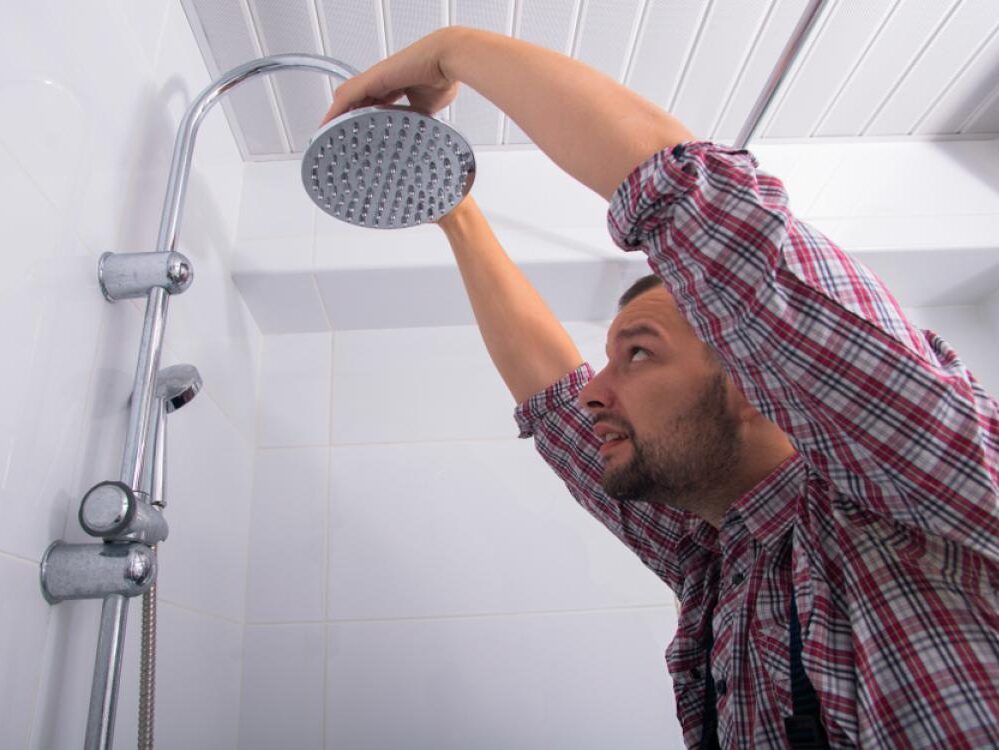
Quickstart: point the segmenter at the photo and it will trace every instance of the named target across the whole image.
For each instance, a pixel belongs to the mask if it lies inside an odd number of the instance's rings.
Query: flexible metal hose
[[[152,750],[154,737],[156,642],[156,622],[157,586],[155,585],[143,596],[142,619],[142,633],[140,675],[139,713],[138,720],[138,750]],[[153,546],[152,550],[155,557],[157,548]]]

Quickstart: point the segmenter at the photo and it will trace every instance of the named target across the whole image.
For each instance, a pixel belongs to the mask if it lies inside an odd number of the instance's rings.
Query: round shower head
[[[303,183],[310,196],[323,211],[348,223],[375,228],[401,228],[436,220],[456,206],[471,188],[475,174],[474,156],[469,142],[447,123],[402,105],[361,108],[344,114],[330,121],[314,136],[304,154],[302,166]]]
[[[178,364],[160,370],[156,379],[156,397],[164,401],[167,413],[171,413],[182,407],[193,399],[201,389],[203,381],[196,367],[188,364]]]

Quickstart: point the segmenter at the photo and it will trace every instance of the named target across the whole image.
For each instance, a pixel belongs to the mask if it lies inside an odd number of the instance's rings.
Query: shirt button
[[[701,679],[701,673],[700,669],[695,667],[690,670],[690,674],[693,679],[697,680]]]
[[[717,680],[715,687],[717,695],[721,696],[725,694],[727,690],[727,685],[726,681],[723,677],[722,679]]]
[[[745,579],[745,575],[740,572],[733,574],[731,581],[733,586],[737,586],[743,583]]]

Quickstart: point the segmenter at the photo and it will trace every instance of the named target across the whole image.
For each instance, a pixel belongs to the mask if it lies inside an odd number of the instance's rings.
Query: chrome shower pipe
[[[734,141],[735,148],[744,149],[756,133],[770,109],[778,91],[810,35],[828,0],[811,0],[791,35],[744,125]]]
[[[207,111],[227,92],[249,78],[279,70],[301,69],[321,72],[343,80],[358,74],[355,68],[332,59],[308,54],[287,54],[268,57],[249,62],[226,73],[203,90],[189,107],[182,120],[175,143],[156,249],[157,253],[174,251],[179,230],[197,129]],[[120,475],[121,481],[135,490],[140,490],[154,399],[154,390],[162,346],[169,296],[165,289],[158,287],[149,291],[132,394],[128,428]],[[107,750],[112,747],[114,719],[128,601],[119,594],[104,599],[85,743],[86,750]]]

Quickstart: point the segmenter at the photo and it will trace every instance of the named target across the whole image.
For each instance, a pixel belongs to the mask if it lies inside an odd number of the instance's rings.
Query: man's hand
[[[638,165],[657,152],[694,136],[676,119],[633,92],[585,64],[556,52],[503,35],[461,27],[448,27],[432,33],[338,87],[326,120],[358,107],[391,103],[406,95],[413,107],[429,115],[448,105],[457,95],[459,81],[474,89],[508,115],[557,164],[582,183],[609,199],[620,183]]]
[[[458,94],[458,80],[450,81],[442,68],[443,56],[462,29],[447,27],[434,32],[373,66],[363,73],[341,84],[334,93],[334,100],[323,120],[323,124],[346,112],[360,107],[391,104],[405,95],[414,109],[431,115],[449,105]]]

